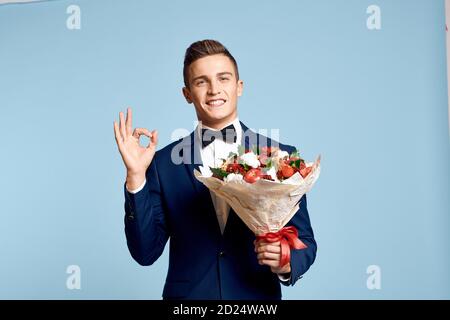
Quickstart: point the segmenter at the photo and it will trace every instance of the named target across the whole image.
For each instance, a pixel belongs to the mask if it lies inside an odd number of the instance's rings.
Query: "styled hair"
[[[232,62],[234,66],[236,75],[236,79],[239,79],[238,67],[235,59],[227,49],[226,47],[216,40],[211,40],[207,39],[192,43],[187,49],[185,54],[183,71],[184,83],[186,87],[189,87],[188,78],[189,77],[188,70],[190,65],[195,61],[201,58],[212,55],[222,54],[229,58]]]

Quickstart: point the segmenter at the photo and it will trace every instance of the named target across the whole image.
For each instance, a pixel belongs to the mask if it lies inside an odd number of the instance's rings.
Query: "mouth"
[[[226,103],[226,100],[224,99],[211,99],[206,102],[207,105],[211,107],[219,107]]]

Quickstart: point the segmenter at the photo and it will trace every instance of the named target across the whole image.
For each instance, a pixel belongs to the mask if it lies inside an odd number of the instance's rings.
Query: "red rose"
[[[251,168],[244,176],[244,180],[249,183],[253,183],[260,179],[262,175],[261,172],[261,170],[259,169]]]
[[[290,167],[292,166],[286,165],[284,167],[283,165],[281,169],[282,173],[282,174],[284,178],[288,178],[292,176],[295,173],[294,168]]]

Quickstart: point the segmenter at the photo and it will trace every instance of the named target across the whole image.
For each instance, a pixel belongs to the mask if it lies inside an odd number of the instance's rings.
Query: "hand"
[[[266,242],[262,240],[256,241],[255,239],[254,243],[255,247],[255,251],[257,254],[257,258],[260,265],[266,265],[270,266],[272,272],[277,274],[290,273],[291,271],[291,266],[289,261],[285,266],[281,267],[279,265],[281,257],[281,246],[280,241],[269,243],[271,242]]]
[[[128,107],[126,121],[125,121],[123,112],[119,112],[120,122],[120,126],[114,120],[114,130],[116,142],[120,153],[127,170],[127,184],[130,189],[134,189],[145,180],[145,173],[151,162],[155,153],[158,140],[158,134],[156,130],[150,131],[144,128],[135,128],[132,133],[132,109]],[[145,147],[140,146],[139,141],[141,135],[144,135],[150,138],[149,144]]]

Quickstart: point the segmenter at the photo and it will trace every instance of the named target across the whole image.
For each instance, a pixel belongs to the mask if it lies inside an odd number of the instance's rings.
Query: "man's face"
[[[237,79],[233,63],[226,55],[218,54],[201,58],[195,61],[189,66],[188,75],[188,87],[183,87],[183,93],[188,103],[193,103],[195,107],[198,119],[203,122],[206,126],[219,129],[233,120],[237,115],[237,101],[239,96],[241,96],[243,87],[243,81]]]

